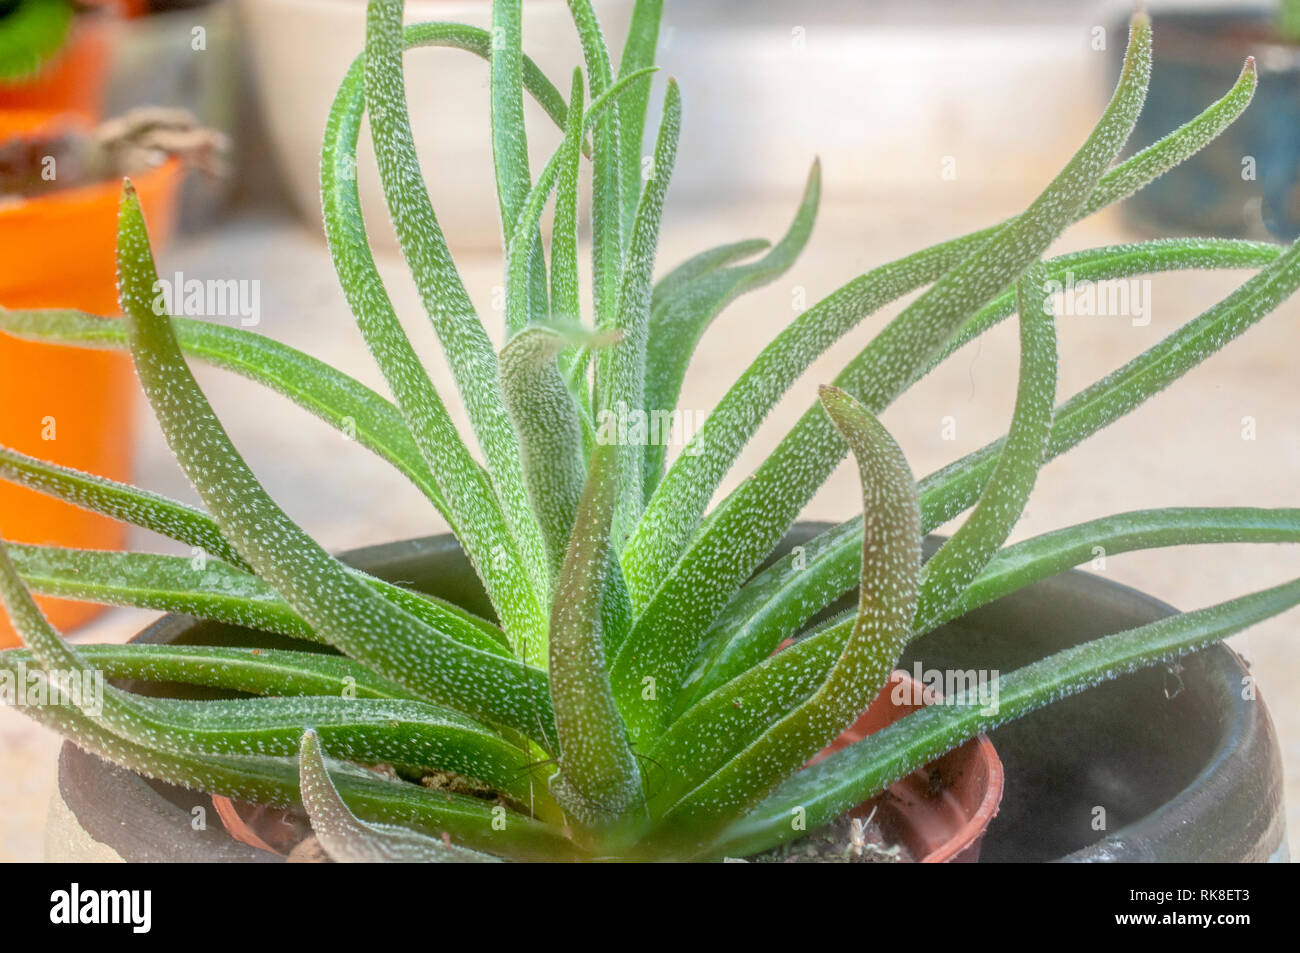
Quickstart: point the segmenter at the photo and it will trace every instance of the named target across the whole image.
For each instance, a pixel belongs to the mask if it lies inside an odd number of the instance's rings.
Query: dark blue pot
[[[1144,189],[1123,205],[1126,221],[1143,231],[1229,237],[1273,238],[1290,242],[1300,235],[1300,48],[1283,44],[1273,31],[1271,10],[1254,11],[1173,10],[1153,13],[1154,63],[1149,96],[1131,141],[1134,150],[1147,146],[1194,117],[1227,90],[1236,79],[1247,56],[1255,56],[1260,80],[1255,98],[1247,111],[1207,148]],[[1109,49],[1117,59],[1123,56],[1123,42],[1112,42]],[[1124,37],[1123,27],[1110,32],[1113,37]]]

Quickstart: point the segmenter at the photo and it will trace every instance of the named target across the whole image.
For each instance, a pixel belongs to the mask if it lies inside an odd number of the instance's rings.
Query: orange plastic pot
[[[980,735],[899,781],[880,794],[849,812],[855,817],[866,817],[873,814],[890,840],[904,844],[919,863],[976,862],[986,828],[998,812],[1005,778],[1001,762],[987,735]],[[905,672],[895,671],[870,708],[813,760],[812,764],[874,733],[924,705],[921,685]]]
[[[29,455],[118,480],[130,479],[133,411],[137,387],[129,358],[121,353],[42,344],[0,336],[0,443]],[[7,308],[74,308],[102,315],[116,315],[115,233],[120,182],[114,181],[57,191],[40,198],[0,202],[0,306]],[[119,523],[7,483],[0,483],[0,534],[7,540],[100,549],[121,548],[126,531]],[[156,248],[170,232],[182,167],[174,160],[134,178]],[[54,625],[65,628],[83,623],[100,609],[87,604],[43,599],[41,603]],[[18,642],[5,620],[0,623],[0,648]],[[0,138],[6,121],[20,117],[0,115]]]

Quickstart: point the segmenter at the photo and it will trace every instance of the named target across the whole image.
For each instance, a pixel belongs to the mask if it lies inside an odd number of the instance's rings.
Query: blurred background
[[[798,312],[869,268],[1017,213],[1042,189],[1087,135],[1116,81],[1131,7],[1126,2],[919,0],[666,0],[657,94],[670,74],[682,83],[684,124],[659,255],[659,272],[714,244],[783,233],[815,156],[825,170],[821,214],[802,261],[782,279],[735,302],[703,337],[680,401],[683,410],[707,410],[778,330]],[[227,317],[324,359],[383,392],[339,289],[320,227],[317,163],[325,117],[341,76],[363,45],[363,0],[129,0],[75,4],[0,0],[0,306],[114,310],[111,253],[116,177],[127,167],[142,189],[163,275],[244,282],[257,290],[257,313]],[[1016,539],[1121,510],[1181,504],[1295,506],[1300,460],[1300,380],[1294,370],[1300,301],[1293,302],[1138,411],[1045,468]],[[1071,228],[1052,253],[1159,235],[1223,235],[1291,241],[1300,229],[1300,51],[1271,3],[1154,2],[1155,65],[1151,96],[1129,151],[1149,144],[1223,95],[1250,54],[1258,60],[1261,85],[1253,108],[1211,149],[1137,198]],[[396,472],[289,403],[219,370],[195,371],[237,444],[278,502],[332,550],[444,531],[439,518]],[[84,355],[0,340],[0,443],[196,501],[118,355]],[[502,259],[489,146],[487,66],[457,50],[420,50],[407,55],[408,98],[429,190],[469,290],[498,343]],[[1011,321],[957,353],[883,415],[922,475],[1003,434],[1014,400],[1018,346]],[[1152,277],[1145,324],[1126,316],[1062,317],[1060,400],[1095,381],[1228,294],[1247,274],[1217,271]],[[1217,546],[1113,557],[1104,573],[1187,610],[1300,576],[1300,552],[1275,546]],[[0,860],[39,859],[58,740],[0,707]],[[1294,611],[1233,640],[1251,663],[1284,740],[1293,856],[1300,842],[1300,679]],[[175,551],[173,543],[44,506],[26,491],[0,489],[0,532],[17,539]],[[418,349],[435,369],[442,361],[388,225],[370,151],[362,145],[359,186],[381,273]],[[753,439],[722,490],[750,474],[827,382],[908,299],[868,318],[810,370]],[[558,84],[581,59],[564,0],[524,0],[524,48]],[[146,612],[55,606],[56,619],[79,639],[125,641],[151,617]],[[410,0],[407,18],[489,25],[488,0]],[[843,520],[856,509],[855,477],[846,464],[809,505],[807,518]],[[6,26],[49,30],[51,51],[39,64],[4,63]],[[534,171],[560,140],[543,113],[527,103]],[[632,0],[594,0],[606,32],[616,44],[625,31]],[[61,440],[41,436],[45,416],[58,416]],[[57,190],[44,175],[47,156],[58,156]]]

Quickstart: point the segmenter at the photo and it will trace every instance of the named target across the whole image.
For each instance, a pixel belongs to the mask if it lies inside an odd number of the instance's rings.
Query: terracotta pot
[[[890,841],[903,844],[920,863],[977,862],[984,833],[997,813],[1004,787],[1004,770],[993,745],[986,735],[980,735],[892,785],[883,793],[849,812],[855,817],[875,816]],[[921,708],[922,687],[909,674],[897,670],[866,712],[810,763],[815,763]]]
[[[0,336],[0,443],[23,453],[113,479],[126,481],[130,476],[133,407],[138,389],[128,355],[36,343]],[[0,203],[0,308],[74,308],[102,315],[117,315],[115,244],[119,182],[112,181],[51,192],[47,197]],[[13,541],[103,549],[121,548],[126,532],[122,524],[11,484],[0,482],[0,534]],[[175,159],[134,178],[157,250],[171,230],[174,202],[183,169]],[[56,627],[76,626],[101,610],[90,604],[41,599],[42,606]],[[8,128],[33,128],[32,114],[0,116],[0,139]],[[6,619],[0,622],[0,648],[18,643]]]

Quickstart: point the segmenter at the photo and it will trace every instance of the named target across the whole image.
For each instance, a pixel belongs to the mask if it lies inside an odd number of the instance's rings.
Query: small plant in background
[[[35,77],[62,49],[68,37],[77,8],[73,0],[0,0],[0,83],[19,82]]]
[[[1278,10],[1276,22],[1278,34],[1284,41],[1293,44],[1300,44],[1300,0],[1279,0]]]
[[[402,27],[401,0],[370,0],[366,49],[345,75],[325,133],[321,177],[328,240],[343,289],[394,401],[303,354],[248,331],[156,313],[156,273],[144,222],[130,185],[123,190],[117,251],[124,322],[59,311],[0,313],[6,333],[78,346],[128,347],[158,421],[207,510],[1,450],[0,476],[178,539],[196,556],[102,553],[10,544],[0,554],[0,593],[29,648],[0,653],[0,670],[55,687],[71,672],[207,686],[260,696],[201,701],[146,696],[107,686],[100,706],[52,703],[25,710],[89,750],[149,776],[246,801],[304,807],[325,850],[337,860],[716,859],[749,855],[802,835],[789,820],[799,810],[813,832],[913,770],[981,732],[1102,680],[1195,650],[1300,602],[1298,581],[1070,648],[1002,677],[996,711],[972,699],[926,708],[806,768],[879,694],[907,643],[974,608],[1094,556],[1160,546],[1231,541],[1300,542],[1300,510],[1186,508],[1127,512],[1005,546],[1043,464],[1132,410],[1272,311],[1300,285],[1300,250],[1259,243],[1191,238],[1109,246],[1042,260],[1048,246],[1071,223],[1125,197],[1204,146],[1246,108],[1256,85],[1252,62],[1220,101],[1163,140],[1114,165],[1143,103],[1152,54],[1148,19],[1135,15],[1120,83],[1096,128],[1058,176],[1019,216],[884,265],[851,281],[786,326],[739,378],[671,466],[659,445],[601,438],[596,421],[616,407],[649,413],[674,407],[695,341],[727,302],[788,270],[808,238],[820,195],[816,164],[790,229],[774,246],[750,240],[700,253],[653,282],[660,217],[676,153],[681,97],[670,80],[645,181],[642,142],[662,2],[639,0],[617,72],[589,0],[569,2],[585,56],[566,99],[522,52],[519,2],[494,3],[492,32],[447,23]],[[423,491],[469,555],[495,611],[491,619],[352,570],[320,547],[264,493],[189,374],[187,357],[226,367],[287,395],[389,461]],[[412,46],[456,46],[490,61],[492,138],[506,251],[506,346],[497,354],[463,287],[419,174],[408,122],[401,53]],[[1181,268],[1248,268],[1258,274],[1155,346],[1058,407],[1056,336],[1046,290],[1065,276],[1099,281]],[[1014,312],[1020,316],[1020,388],[1006,437],[918,481],[876,414],[956,349]],[[191,646],[68,646],[41,616],[28,591],[192,614],[314,642],[302,651]],[[391,218],[466,409],[482,463],[462,437],[398,321],[368,249],[354,178],[361,117],[368,116]],[[879,306],[928,285],[833,381],[755,472],[709,513],[708,502],[765,415],[811,362]],[[765,567],[808,500],[849,452],[861,473],[860,514]],[[522,109],[526,90],[565,134],[536,179],[529,172]],[[593,181],[591,311],[580,302],[577,194],[584,167]],[[435,771],[469,779],[495,801],[417,784]],[[922,534],[969,510],[964,524],[922,565]],[[858,610],[812,626],[824,607],[857,588]],[[537,223],[554,194],[554,230],[544,249]]]

